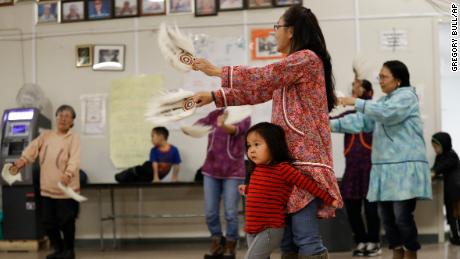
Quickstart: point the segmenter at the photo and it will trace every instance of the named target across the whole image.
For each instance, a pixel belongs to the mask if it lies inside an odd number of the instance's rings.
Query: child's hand
[[[247,185],[243,184],[242,184],[238,186],[238,190],[240,194],[241,195],[243,195],[244,196],[246,192]]]
[[[338,200],[334,200],[331,205],[332,207],[337,208],[338,208],[339,204],[339,201]]]

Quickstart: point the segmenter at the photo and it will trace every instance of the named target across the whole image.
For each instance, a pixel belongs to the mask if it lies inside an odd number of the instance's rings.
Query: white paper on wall
[[[381,49],[386,50],[393,50],[391,51],[406,49],[408,45],[407,35],[407,31],[393,28],[393,30],[389,31],[383,31],[380,33],[380,37]]]
[[[82,130],[83,134],[92,135],[103,135],[105,131],[106,127],[106,94],[90,94],[86,95],[82,95],[80,98],[81,102],[82,126]]]

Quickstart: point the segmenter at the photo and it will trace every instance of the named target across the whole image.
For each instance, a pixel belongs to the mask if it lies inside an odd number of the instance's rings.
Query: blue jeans
[[[281,251],[284,253],[297,253],[304,256],[317,255],[323,253],[328,249],[323,245],[319,231],[319,223],[316,215],[318,206],[321,200],[315,199],[300,211],[287,215],[285,233],[281,245]]]
[[[222,195],[223,199],[225,213],[224,213],[227,224],[226,234],[226,238],[232,240],[239,240],[239,227],[238,212],[240,197],[238,190],[238,185],[242,184],[244,180],[240,179],[218,179],[204,175],[204,192],[205,206],[206,222],[209,230],[212,236],[222,236],[222,230],[220,220],[220,203]]]
[[[379,211],[389,245],[390,249],[393,249],[397,247],[403,246],[407,249],[413,251],[418,251],[421,247],[418,241],[418,234],[416,224],[413,215],[416,205],[416,199],[409,199],[411,200],[393,201],[389,201],[379,202]]]

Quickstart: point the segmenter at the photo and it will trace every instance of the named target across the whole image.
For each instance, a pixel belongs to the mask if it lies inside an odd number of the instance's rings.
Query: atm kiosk
[[[39,165],[37,159],[35,163],[26,165],[21,171],[23,182],[15,182],[11,187],[1,178],[2,190],[2,199],[4,219],[3,224],[4,239],[9,240],[32,240],[39,239],[44,236],[41,226],[39,209],[40,205]],[[22,152],[32,140],[38,136],[43,130],[51,128],[51,121],[40,113],[39,109],[33,108],[18,108],[16,109],[9,109],[4,111],[2,122],[2,130],[0,152],[0,169],[6,163],[13,162],[19,158]]]

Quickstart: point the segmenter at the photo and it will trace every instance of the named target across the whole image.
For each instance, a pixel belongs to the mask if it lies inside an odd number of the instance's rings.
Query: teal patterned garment
[[[348,115],[339,119],[331,120],[330,125],[333,132],[349,133],[368,132],[373,131],[372,160],[372,166],[368,193],[366,198],[370,201],[396,201],[414,198],[425,199],[431,199],[432,195],[430,170],[426,156],[426,151],[420,114],[418,98],[413,87],[400,87],[377,101],[357,99],[355,106],[357,113]]]

